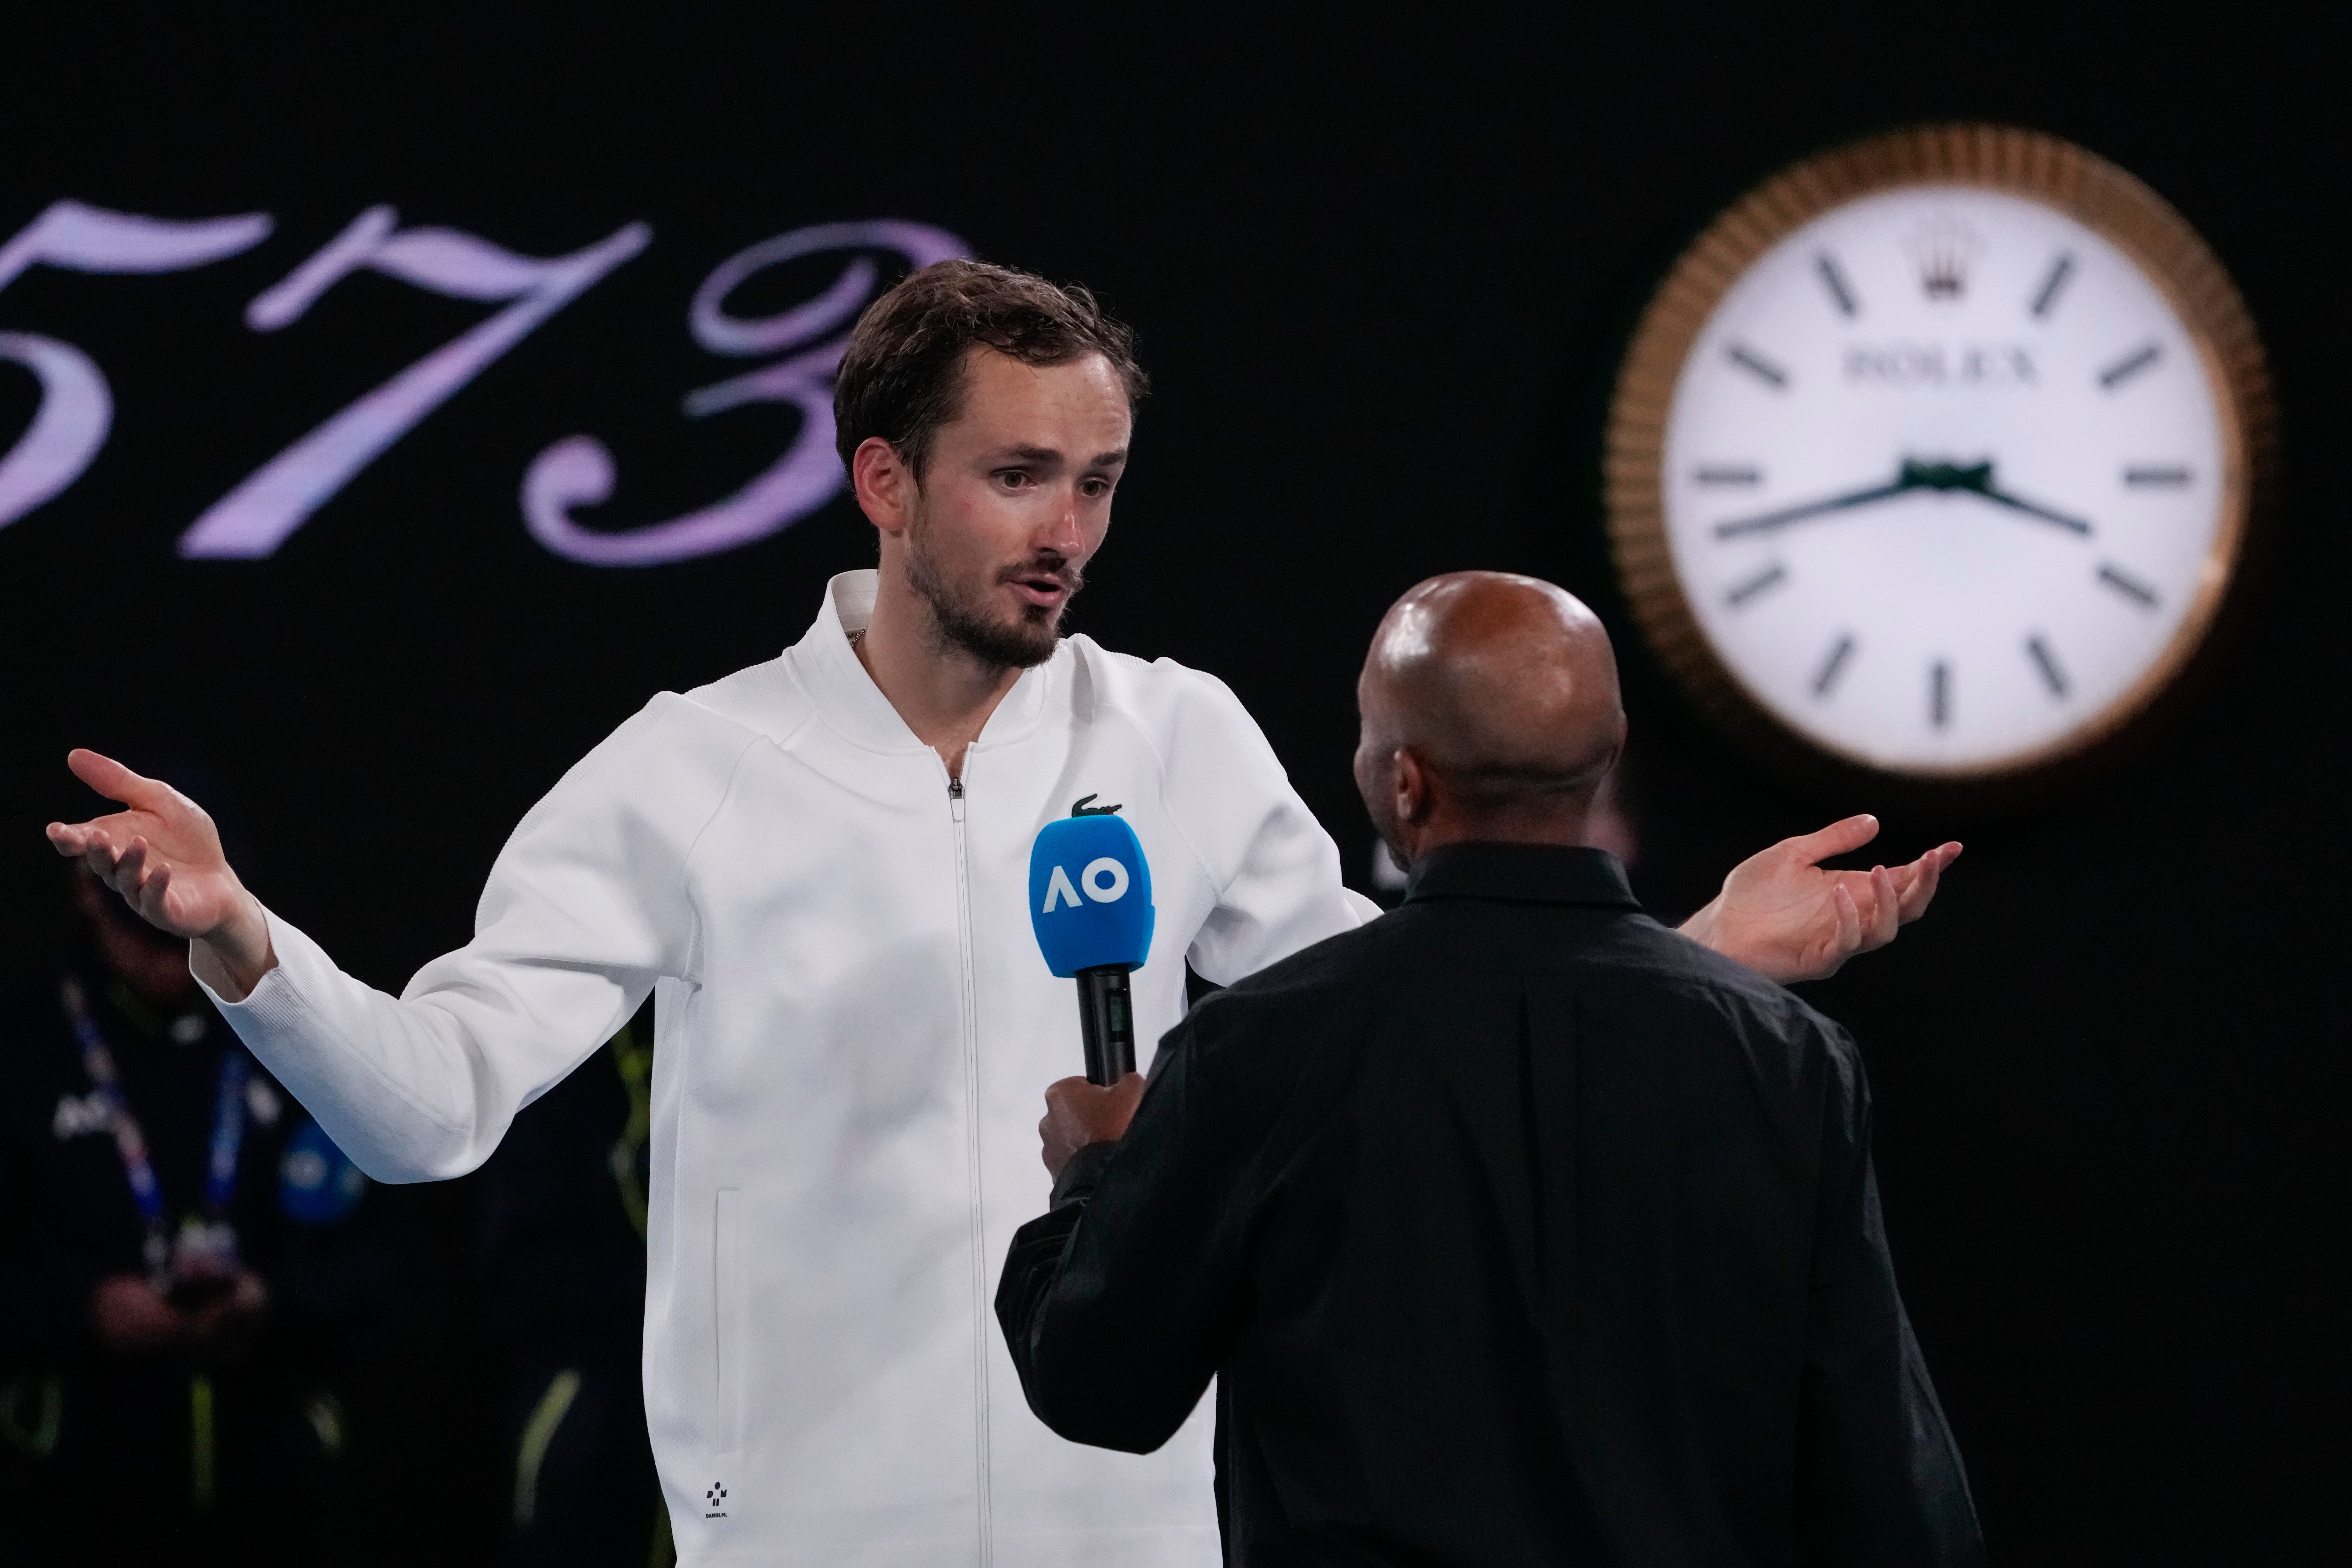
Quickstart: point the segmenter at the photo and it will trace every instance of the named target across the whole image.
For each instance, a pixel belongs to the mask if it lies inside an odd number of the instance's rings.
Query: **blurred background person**
[[[647,1432],[641,1371],[652,1034],[650,1005],[600,1053],[520,1113],[481,1173],[481,1264],[484,1309],[510,1371],[508,1429],[514,1474],[507,1560],[520,1568],[657,1568],[675,1560]]]
[[[185,944],[154,932],[78,868],[68,883],[77,926],[63,966],[0,998],[0,1451],[11,1518],[0,1547],[6,1562],[318,1563],[341,1487],[346,1417],[335,1374],[354,1336],[369,1333],[386,1273],[353,1225],[367,1181],[238,1042],[189,977]]]

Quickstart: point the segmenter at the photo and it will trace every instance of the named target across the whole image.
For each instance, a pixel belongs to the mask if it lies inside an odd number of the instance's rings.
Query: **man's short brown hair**
[[[954,258],[917,269],[874,301],[854,327],[839,369],[834,400],[837,449],[845,466],[863,441],[877,436],[897,450],[919,480],[937,429],[958,417],[967,351],[983,346],[1034,366],[1062,365],[1100,353],[1119,378],[1131,408],[1147,392],[1148,380],[1135,359],[1132,330],[1105,313],[1088,290],[1079,286],[1058,287],[1037,276],[987,263]]]

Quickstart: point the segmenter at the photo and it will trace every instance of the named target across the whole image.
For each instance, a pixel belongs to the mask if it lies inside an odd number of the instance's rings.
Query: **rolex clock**
[[[1612,548],[1637,623],[1668,668],[1717,713],[1853,768],[1928,784],[2013,783],[2086,755],[2129,730],[2195,659],[2240,565],[2272,436],[2269,384],[2252,321],[2217,259],[2173,209],[2126,173],[2065,142],[2013,128],[1946,125],[1880,135],[1788,168],[1726,211],[1677,261],[1636,329],[1612,405],[1605,472]]]

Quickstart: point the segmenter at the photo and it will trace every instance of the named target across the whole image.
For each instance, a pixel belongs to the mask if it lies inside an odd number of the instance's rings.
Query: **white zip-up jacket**
[[[447,1178],[478,1167],[520,1110],[593,1052],[653,992],[656,998],[645,1375],[649,1425],[682,1563],[858,1566],[1215,1563],[1207,1406],[1160,1453],[1138,1458],[1065,1443],[1028,1412],[990,1306],[1013,1231],[1047,1205],[1035,1128],[1046,1084],[1081,1069],[1074,985],[1046,971],[1026,917],[1027,864],[1034,834],[1085,795],[1119,807],[1147,852],[1158,915],[1150,961],[1132,976],[1139,1038],[1155,1040],[1181,1016],[1185,960],[1212,981],[1234,980],[1379,912],[1341,885],[1337,854],[1240,703],[1220,681],[1167,660],[1148,664],[1074,636],[1013,686],[951,781],[866,675],[846,640],[872,614],[874,573],[837,576],[814,627],[782,657],[688,694],[660,694],[583,759],[525,816],[492,868],[469,944],[425,966],[397,1000],[341,973],[316,943],[272,914],[277,967],[226,1014],[247,1045],[368,1174],[392,1183]]]

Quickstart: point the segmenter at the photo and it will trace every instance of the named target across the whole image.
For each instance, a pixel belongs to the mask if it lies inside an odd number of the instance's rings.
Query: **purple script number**
[[[373,270],[448,298],[514,302],[356,400],[276,457],[199,517],[178,542],[181,555],[194,558],[266,558],[372,461],[551,317],[647,245],[652,230],[642,223],[631,223],[595,245],[562,257],[539,258],[518,255],[467,233],[443,228],[399,229],[394,208],[376,205],[359,216],[343,232],[249,304],[246,320],[256,331],[274,331],[295,322],[333,285],[360,270]]]
[[[698,418],[747,404],[781,403],[795,407],[801,419],[793,443],[776,461],[731,496],[680,517],[621,531],[582,527],[573,513],[610,500],[615,486],[615,466],[608,448],[593,436],[574,436],[550,446],[531,463],[522,485],[521,504],[529,531],[551,552],[578,563],[607,566],[644,566],[681,561],[730,550],[772,535],[821,507],[839,490],[845,479],[835,447],[831,383],[846,342],[846,333],[826,337],[853,319],[871,296],[879,274],[870,257],[856,254],[822,295],[775,315],[749,320],[726,313],[726,299],[756,272],[791,259],[834,251],[894,250],[917,268],[971,254],[961,239],[939,228],[909,222],[880,219],[804,226],[751,247],[720,264],[698,289],[689,312],[689,329],[703,349],[724,356],[787,355],[766,366],[695,391],[683,401],[687,416]]]
[[[68,200],[55,202],[0,247],[0,290],[36,264],[90,274],[162,273],[199,268],[245,251],[269,236],[273,220],[264,213],[182,222],[107,210]],[[0,527],[16,521],[74,484],[102,448],[111,426],[112,400],[108,382],[94,362],[75,346],[46,336],[0,331],[0,360],[22,365],[39,382],[41,399],[25,433],[0,460]]]

